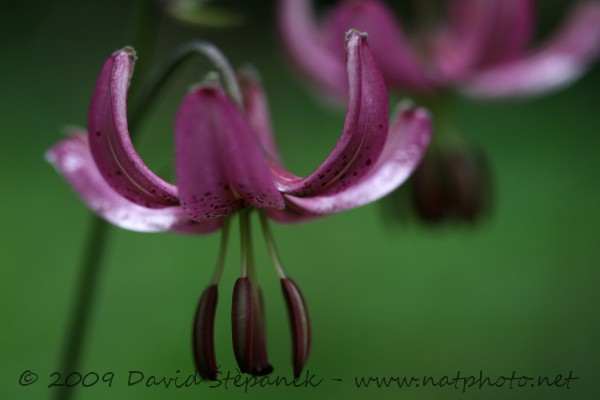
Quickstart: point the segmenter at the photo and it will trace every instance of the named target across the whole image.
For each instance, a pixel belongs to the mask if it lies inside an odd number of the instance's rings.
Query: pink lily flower
[[[352,30],[347,34],[345,75],[348,82],[348,108],[341,136],[329,156],[307,177],[296,176],[282,166],[270,125],[266,98],[260,85],[249,74],[240,77],[243,99],[241,107],[217,83],[207,83],[194,88],[182,100],[175,118],[175,164],[176,184],[166,182],[147,167],[132,145],[127,125],[127,92],[135,58],[133,51],[127,48],[113,53],[104,63],[93,94],[89,112],[87,132],[76,132],[47,151],[46,157],[67,180],[90,209],[109,222],[122,228],[146,232],[171,231],[198,234],[210,233],[226,226],[226,217],[239,211],[243,237],[249,247],[247,216],[248,209],[261,209],[260,214],[282,222],[301,221],[365,205],[386,195],[403,183],[417,166],[429,142],[431,129],[428,113],[422,108],[402,107],[389,124],[388,98],[383,78],[364,34]],[[244,272],[234,289],[233,335],[235,354],[241,371],[258,375],[271,372],[272,368],[266,360],[261,296],[253,276]],[[199,372],[207,379],[215,379],[217,372],[212,333],[217,299],[216,278],[201,298],[194,326],[194,353]],[[293,335],[294,374],[299,375],[307,359],[310,346],[310,333],[306,305],[296,285],[277,266],[289,311]]]
[[[600,2],[596,0],[578,1],[557,31],[536,49],[530,46],[534,33],[535,8],[532,0],[458,0],[444,1],[448,17],[413,39],[409,39],[391,10],[381,0],[343,0],[321,20],[317,19],[312,9],[312,0],[279,0],[279,24],[284,46],[296,65],[310,78],[339,98],[343,98],[347,87],[340,73],[343,66],[343,56],[335,44],[349,28],[368,32],[372,49],[389,87],[426,95],[450,88],[455,88],[472,96],[492,98],[511,96],[532,96],[564,87],[579,78],[600,52]]]

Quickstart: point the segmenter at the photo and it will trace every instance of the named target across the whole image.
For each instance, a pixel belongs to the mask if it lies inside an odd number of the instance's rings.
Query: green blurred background
[[[77,390],[79,399],[254,398],[302,398],[513,399],[593,399],[600,394],[599,296],[600,230],[599,194],[600,149],[600,68],[596,67],[575,85],[559,93],[529,102],[477,103],[461,99],[456,106],[466,133],[484,145],[494,169],[497,195],[493,217],[475,229],[456,227],[434,230],[413,225],[385,228],[377,204],[303,225],[274,225],[275,235],[287,271],[303,289],[312,316],[313,346],[307,369],[324,380],[318,388],[252,388],[245,396],[242,389],[211,389],[204,385],[180,389],[127,387],[128,370],[139,370],[158,377],[186,376],[194,371],[190,351],[190,329],[198,297],[212,276],[220,236],[186,237],[170,234],[140,234],[112,228],[80,372],[116,373],[111,389],[102,384]],[[85,125],[89,97],[101,64],[111,52],[131,42],[136,20],[136,3],[129,1],[58,1],[5,3],[0,17],[1,83],[0,179],[2,183],[0,278],[0,398],[5,399],[50,399],[49,375],[59,367],[59,356],[74,295],[90,214],[65,182],[42,158],[45,150],[60,139],[65,124]],[[251,62],[261,73],[270,100],[273,123],[287,165],[298,173],[308,173],[324,158],[339,135],[344,113],[318,103],[283,62],[274,26],[272,1],[223,3],[245,16],[245,25],[229,30],[211,30],[182,26],[166,19],[159,26],[159,40],[152,54],[139,54],[138,68],[149,68],[185,39],[200,38],[215,42],[236,65]],[[499,375],[554,376],[571,372],[580,378],[567,388],[471,389],[465,394],[453,388],[355,389],[354,376],[454,376],[459,369],[466,376],[483,371],[494,379]],[[138,150],[151,167],[170,175],[172,159],[172,119],[182,93],[209,70],[206,63],[192,62],[182,70],[143,124]],[[280,287],[265,252],[262,239],[257,233],[255,242],[259,277],[265,293],[269,354],[277,375],[291,375],[291,338]],[[230,292],[239,271],[238,238],[235,230],[222,283],[215,332],[218,360],[225,370],[236,370],[230,336]],[[556,0],[539,21],[544,30],[553,27],[565,6]],[[23,388],[18,383],[20,374],[29,369],[40,375],[37,383]]]

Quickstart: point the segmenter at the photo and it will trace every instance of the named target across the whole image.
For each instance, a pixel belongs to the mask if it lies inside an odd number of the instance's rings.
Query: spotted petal
[[[259,81],[257,73],[253,70],[245,69],[238,74],[243,98],[244,107],[249,123],[260,142],[264,151],[269,158],[276,161],[280,161],[279,151],[273,134],[270,120],[269,109],[266,96]]]
[[[208,233],[219,229],[221,221],[215,220],[203,223],[197,223],[189,219],[180,207],[175,206],[153,209],[140,206],[124,198],[110,187],[99,172],[90,152],[86,135],[79,132],[60,142],[46,152],[46,158],[66,179],[91,210],[110,223],[125,229],[144,232],[175,231],[186,233]]]
[[[272,169],[280,190],[285,193],[301,197],[308,197],[320,194],[338,192],[352,185],[370,170],[379,158],[387,137],[389,109],[387,94],[381,73],[366,40],[366,34],[355,31],[349,31],[347,41],[347,71],[349,86],[348,106],[343,131],[333,150],[323,163],[311,174],[305,178],[299,178],[284,170],[281,166],[273,164]]]
[[[113,189],[132,202],[146,207],[157,208],[178,204],[176,188],[156,175],[146,166],[137,153],[132,144],[128,129],[126,100],[129,83],[133,68],[135,54],[132,49],[128,48],[116,52],[110,56],[103,66],[94,91],[88,115],[88,129],[91,152],[102,176]]]
[[[176,177],[182,206],[190,218],[199,221],[230,214],[241,207],[246,203],[256,208],[270,208],[281,209],[284,205],[283,198],[276,188],[261,150],[259,142],[242,113],[222,89],[214,86],[203,86],[194,90],[185,97],[178,110],[175,123]]]
[[[358,207],[377,200],[390,193],[405,182],[418,165],[425,152],[431,136],[432,131],[429,115],[424,109],[416,109],[403,106],[394,118],[384,150],[376,165],[358,182],[345,190],[338,193],[303,198],[289,195],[285,198],[290,204],[288,220],[293,222],[294,218],[302,220],[301,216],[323,215]],[[285,217],[281,216],[278,220],[285,221]]]
[[[558,89],[571,83],[582,75],[586,68],[600,54],[600,2],[594,1],[585,1],[576,6],[562,27],[540,50],[518,60],[487,69],[470,79],[465,84],[464,91],[472,95],[482,97],[531,96]]]

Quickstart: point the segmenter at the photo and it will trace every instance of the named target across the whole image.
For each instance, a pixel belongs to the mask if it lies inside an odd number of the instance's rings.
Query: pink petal
[[[280,162],[280,158],[279,151],[273,134],[270,120],[269,109],[266,96],[259,82],[257,75],[252,71],[246,70],[239,74],[239,79],[242,91],[244,107],[249,123],[260,142],[264,151],[270,159]]]
[[[87,135],[79,133],[73,135],[57,144],[45,153],[45,157],[66,179],[90,209],[107,221],[119,227],[130,230],[143,232],[174,231],[185,233],[210,233],[220,228],[220,220],[215,220],[204,223],[197,223],[189,219],[180,207],[176,206],[153,209],[140,206],[127,200],[109,186],[99,172],[90,152]]]
[[[187,95],[182,102],[177,113],[175,126],[176,174],[181,203],[190,218],[199,221],[229,214],[243,206],[245,203],[257,208],[284,208],[283,198],[276,188],[260,148],[260,144],[241,112],[221,88],[204,86],[195,90]]]
[[[127,48],[112,54],[105,63],[96,84],[89,111],[88,120],[88,127],[91,152],[102,175],[113,189],[132,202],[146,207],[157,208],[178,204],[176,187],[166,182],[150,171],[140,158],[133,146],[128,131],[126,99],[135,56],[132,50]]]
[[[530,43],[534,35],[535,17],[535,6],[533,0],[495,0],[494,5],[495,22],[491,27],[490,37],[482,59],[480,65],[490,65],[501,62],[511,61],[520,56],[522,56],[525,49]]]
[[[417,91],[430,90],[431,86],[421,63],[416,57],[399,24],[392,11],[382,2],[378,0],[358,0],[356,1],[341,1],[331,12],[327,19],[322,24],[327,45],[331,52],[341,60],[344,56],[343,51],[340,45],[349,29],[356,29],[367,33],[369,38],[369,44],[378,62],[385,80],[389,85],[406,90]]]
[[[341,99],[345,97],[347,90],[347,82],[345,78],[343,58],[339,58],[328,49],[318,28],[312,7],[312,0],[279,0],[278,23],[284,49],[297,67],[311,80],[317,83],[316,87],[337,99]],[[342,36],[339,43],[340,49],[343,38]]]
[[[326,193],[334,193],[352,185],[371,169],[379,157],[384,146],[388,130],[388,99],[383,79],[373,55],[366,42],[366,35],[352,30],[347,38],[347,64],[349,87],[349,99],[344,128],[339,140],[326,160],[311,174],[305,178],[295,177],[278,165],[271,165],[280,190],[285,193],[303,197]]]
[[[589,1],[578,4],[558,32],[551,37],[539,51],[516,61],[485,70],[467,81],[464,90],[473,96],[486,97],[521,96],[531,96],[566,86],[580,77],[590,63],[594,61],[600,52],[600,3],[596,1]]]
[[[534,15],[534,7],[531,0],[447,0],[447,4],[449,16],[449,24],[441,29],[437,38],[435,56],[437,65],[445,81],[451,81],[465,76],[474,68],[503,61],[511,60],[522,53],[523,49],[530,41],[533,35]]]
[[[377,200],[388,194],[405,182],[418,165],[425,152],[432,133],[430,118],[428,112],[423,109],[404,108],[399,111],[395,117],[391,127],[389,136],[382,154],[375,166],[361,180],[345,190],[335,194],[326,194],[318,196],[304,198],[286,195],[286,200],[290,203],[291,213],[290,218],[292,222],[298,214],[313,215],[323,215],[359,207]],[[287,207],[284,211],[288,211]]]

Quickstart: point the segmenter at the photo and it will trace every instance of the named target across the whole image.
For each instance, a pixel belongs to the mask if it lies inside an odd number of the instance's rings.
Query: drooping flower
[[[334,99],[343,98],[348,88],[340,73],[343,66],[343,53],[334,45],[347,29],[352,28],[367,32],[373,53],[379,64],[388,87],[417,95],[434,109],[447,107],[450,90],[478,98],[524,97],[538,95],[561,88],[575,81],[600,54],[600,2],[596,0],[576,1],[561,27],[539,46],[531,46],[534,33],[535,8],[532,0],[447,0],[443,2],[446,19],[431,14],[415,28],[412,37],[382,0],[341,0],[322,18],[316,18],[312,0],[279,0],[279,28],[285,49],[294,63],[315,85]],[[429,204],[415,202],[417,214],[424,216],[419,210],[431,210],[429,221],[436,221],[450,215],[462,220],[475,220],[485,207],[474,207],[463,219],[464,209],[448,199],[460,196],[462,189],[452,184],[451,173],[446,173],[443,186],[435,183],[443,180],[431,178],[431,173],[443,164],[442,169],[453,169],[453,162],[448,161],[458,153],[461,159],[483,159],[467,145],[459,132],[445,132],[447,113],[435,114],[437,135],[429,151],[436,149],[438,154],[425,159],[421,170],[411,178],[413,199],[423,199],[426,193],[447,193],[428,200]],[[462,175],[461,180],[473,190],[468,202],[473,203],[484,197],[479,181],[487,178],[486,172],[475,165],[470,173]],[[446,211],[440,215],[431,207],[436,200]],[[449,140],[438,140],[439,135],[454,136]],[[418,5],[432,4],[425,0]]]
[[[411,40],[406,34],[391,10],[380,0],[353,0],[341,1],[322,20],[318,20],[312,8],[313,0],[279,0],[279,26],[285,46],[295,63],[310,77],[342,98],[347,88],[339,73],[343,65],[343,56],[335,44],[346,31],[352,28],[367,32],[374,55],[378,61],[387,84],[396,89],[424,94],[454,87],[475,96],[497,97],[537,94],[567,85],[577,79],[600,52],[600,3],[596,0],[578,1],[563,24],[546,42],[534,49],[529,48],[534,34],[535,7],[532,0],[448,0],[444,2],[448,17]]]
[[[306,304],[296,284],[284,274],[266,217],[282,222],[302,221],[361,206],[383,197],[405,181],[419,162],[429,141],[431,130],[428,113],[423,109],[403,106],[389,123],[388,98],[382,77],[364,34],[351,30],[346,37],[346,66],[348,85],[348,108],[341,136],[330,154],[316,170],[306,177],[296,176],[282,166],[271,130],[266,99],[261,87],[251,74],[240,75],[243,99],[239,105],[214,81],[196,87],[183,98],[175,118],[175,165],[176,185],[166,182],[148,168],[133,147],[129,134],[127,116],[127,92],[135,57],[134,51],[128,47],[111,55],[103,66],[94,91],[89,112],[87,132],[76,132],[50,149],[45,156],[68,181],[87,205],[101,217],[122,228],[147,232],[168,231],[203,234],[223,229],[223,240],[215,277],[200,299],[194,325],[194,356],[199,371],[206,379],[215,379],[218,373],[214,347],[213,327],[217,301],[217,288],[223,267],[230,215],[239,212],[242,252],[242,273],[234,287],[232,321],[234,350],[240,370],[257,375],[268,373],[273,369],[268,362],[264,340],[264,317],[262,297],[254,272],[248,212],[258,210],[269,250],[280,278],[290,317],[294,357],[294,375],[299,375],[307,359],[310,347],[310,330]]]

